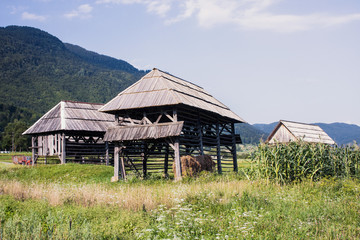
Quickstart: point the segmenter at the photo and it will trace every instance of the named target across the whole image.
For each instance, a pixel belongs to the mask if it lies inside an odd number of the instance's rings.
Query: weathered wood
[[[169,175],[168,176],[168,171],[169,155],[169,145],[166,145],[165,148],[165,152],[164,167],[164,174],[167,179]]]
[[[175,175],[175,180],[178,181],[182,179],[182,171],[180,155],[180,145],[179,140],[180,139],[176,138],[173,145],[174,155],[174,160],[176,167],[176,172],[174,173]]]
[[[232,148],[233,164],[233,168],[234,172],[238,172],[237,155],[236,146],[235,129],[234,123],[231,123],[232,142]]]
[[[105,149],[106,153],[105,154],[106,166],[110,165],[109,164],[109,142],[105,142]]]
[[[63,133],[61,139],[61,164],[65,164],[66,162],[66,142],[65,133]]]
[[[33,135],[31,139],[32,143],[32,166],[36,165],[35,164],[35,153],[36,149],[35,142],[35,138]]]
[[[112,181],[118,181],[119,179],[119,160],[120,154],[119,156],[120,150],[120,148],[119,143],[115,143],[114,152],[114,175]]]
[[[221,160],[221,152],[220,135],[220,131],[219,124],[216,125],[216,129],[217,139],[216,137],[217,145],[217,165],[218,173],[220,174],[222,173]]]

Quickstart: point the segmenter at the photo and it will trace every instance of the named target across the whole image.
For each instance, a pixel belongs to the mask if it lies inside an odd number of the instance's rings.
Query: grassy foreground
[[[196,179],[187,179],[177,183],[154,175],[145,181],[132,178],[127,182],[109,183],[113,168],[104,166],[82,165],[73,164],[32,167],[5,167],[0,163],[0,239],[253,239],[360,239],[360,184],[359,180],[343,179],[324,179],[318,182],[305,181],[297,184],[281,185],[260,180],[254,181],[243,179],[241,175],[226,175],[204,174]]]

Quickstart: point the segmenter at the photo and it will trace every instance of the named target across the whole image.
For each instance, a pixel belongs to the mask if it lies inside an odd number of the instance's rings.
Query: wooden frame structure
[[[114,158],[114,179],[126,178],[126,171],[131,170],[146,177],[147,171],[164,170],[164,175],[168,175],[169,165],[175,160],[176,168],[175,179],[181,179],[181,172],[180,155],[210,155],[216,160],[218,173],[231,170],[237,171],[236,144],[241,143],[241,137],[235,134],[234,123],[246,122],[227,107],[213,97],[202,88],[194,84],[157,69],[153,70],[102,107],[98,111],[114,114],[116,124],[108,129],[103,140],[115,143]]]
[[[103,140],[106,129],[110,126],[114,124],[113,116],[105,113],[98,112],[98,109],[104,104],[97,104],[68,101],[62,101],[44,115],[33,125],[22,134],[32,135],[32,154],[33,164],[42,159],[46,164],[50,158],[59,161],[63,164],[67,162],[94,163],[103,163],[109,165],[112,160],[113,152],[113,146]]]

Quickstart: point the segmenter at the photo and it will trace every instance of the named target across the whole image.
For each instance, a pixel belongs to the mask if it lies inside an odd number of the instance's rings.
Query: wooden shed
[[[50,157],[58,157],[62,163],[70,162],[103,162],[109,164],[109,154],[113,153],[113,146],[112,150],[107,143],[103,141],[104,134],[107,128],[115,123],[113,115],[100,112],[97,110],[104,104],[98,104],[78,102],[68,101],[61,101],[44,115],[28,129],[23,134],[32,135],[32,154],[33,164],[37,159],[42,158],[46,159]]]
[[[167,176],[170,163],[175,160],[176,168],[175,179],[181,179],[180,155],[211,155],[217,164],[218,173],[228,170],[237,170],[236,144],[241,143],[241,137],[235,134],[234,123],[246,122],[201,87],[155,68],[137,82],[120,93],[113,99],[99,109],[99,111],[114,114],[116,125],[108,129],[103,140],[115,143],[114,159],[115,165],[113,178],[118,179],[120,171],[120,177],[125,178],[127,171],[131,170],[146,176],[148,171],[163,170]]]
[[[294,122],[290,121],[280,120],[272,132],[269,136],[266,141],[268,143],[273,144],[277,142],[280,143],[286,143],[292,141],[297,141],[301,140],[302,141],[315,143],[336,144],[320,127],[316,125]]]

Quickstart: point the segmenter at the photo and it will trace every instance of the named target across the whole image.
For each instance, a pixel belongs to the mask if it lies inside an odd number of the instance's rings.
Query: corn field
[[[340,147],[317,143],[295,142],[291,142],[287,144],[280,144],[278,143],[274,145],[260,144],[252,156],[252,173],[259,178],[265,178],[270,180],[274,180],[280,183],[299,182],[305,179],[309,179],[316,181],[325,177],[360,177],[360,171],[359,167],[360,159],[360,153],[358,145]]]

